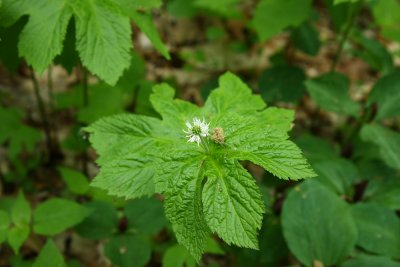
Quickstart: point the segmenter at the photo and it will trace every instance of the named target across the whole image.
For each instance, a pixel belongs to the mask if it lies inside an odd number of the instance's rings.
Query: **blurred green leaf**
[[[9,141],[8,150],[8,154],[11,160],[15,160],[19,153],[23,151],[33,152],[37,142],[41,139],[42,135],[39,131],[33,128],[29,127],[25,125],[21,122],[23,117],[22,112],[15,108],[4,108],[0,107],[0,119],[1,123],[0,128],[0,144],[8,140]]]
[[[162,265],[164,267],[181,267],[185,266],[190,267],[194,267],[196,266],[195,261],[194,259],[184,247],[180,245],[175,245],[167,249],[163,256]]]
[[[18,254],[20,248],[25,241],[28,237],[30,233],[30,226],[27,224],[21,224],[15,225],[9,229],[8,234],[8,242],[13,250],[15,254]]]
[[[0,27],[0,60],[2,64],[10,71],[15,72],[20,64],[20,58],[18,54],[18,37],[22,30],[26,22],[26,19],[21,19],[16,23],[9,27]]]
[[[306,87],[312,98],[316,102],[318,106],[329,111],[338,113],[344,115],[349,115],[357,117],[359,116],[360,109],[360,105],[356,102],[351,99],[349,95],[349,82],[348,77],[344,75],[339,73],[328,73],[323,75],[305,82]]]
[[[303,83],[306,77],[303,70],[301,68],[293,66],[276,66],[278,67],[273,67],[264,71],[261,76],[259,82],[259,88],[260,92],[264,99],[268,102],[287,101],[287,102],[296,101],[300,99],[304,94],[306,89]]]
[[[153,198],[142,198],[140,199],[131,200],[127,202],[124,210],[125,214],[128,219],[128,223],[129,227],[134,229],[139,232],[149,234],[155,234],[159,232],[166,224],[166,219],[164,214],[164,210],[161,202]]]
[[[16,225],[27,225],[30,223],[31,219],[31,209],[28,201],[26,200],[22,191],[20,191],[12,208],[11,213],[11,221]]]
[[[291,36],[291,40],[294,46],[303,52],[309,55],[313,56],[317,55],[321,45],[321,42],[319,38],[319,33],[315,28],[310,22],[304,22],[298,27],[297,27],[292,31]]]
[[[389,166],[395,169],[400,170],[400,133],[397,132],[376,124],[369,124],[362,127],[360,134],[361,138],[365,141],[371,142],[379,147],[379,154],[382,160]]]
[[[333,191],[342,196],[352,196],[353,186],[359,179],[359,174],[356,166],[350,161],[343,158],[339,158],[335,159],[322,160],[317,162],[312,165],[318,176],[315,180],[325,185]]]
[[[335,159],[339,157],[339,155],[334,146],[328,140],[308,134],[303,134],[296,140],[296,144],[302,149],[305,156],[311,163],[320,161],[321,160],[326,160]]]
[[[277,0],[261,0],[256,7],[254,11],[254,15],[251,24],[258,34],[260,40],[264,41],[279,33],[288,26],[297,26],[299,25],[310,16],[312,0],[287,0],[283,1]]]
[[[354,221],[352,217],[350,207],[341,199],[330,190],[315,181],[310,180],[302,183],[301,185],[294,188],[288,195],[283,205],[282,218],[283,233],[291,251],[301,262],[307,266],[313,266],[314,261],[318,260],[325,266],[335,265],[341,262],[353,249],[357,240],[357,229]]]
[[[91,214],[87,217],[79,224],[75,228],[78,234],[86,238],[96,240],[104,239],[111,236],[112,232],[117,228],[118,218],[117,210],[113,205],[108,202],[95,200],[84,204],[84,206],[92,210]]]
[[[377,81],[368,97],[368,104],[371,105],[376,102],[378,108],[377,113],[375,119],[379,120],[396,116],[400,114],[400,71],[398,70],[394,72],[381,78]]]
[[[400,252],[400,221],[395,212],[385,207],[372,203],[359,203],[353,206],[352,210],[359,233],[358,238],[357,245],[370,252],[382,255],[389,256],[396,258],[399,258]]]
[[[392,169],[390,175],[385,177],[382,169],[379,169],[379,175],[383,175],[374,178],[370,180],[367,187],[364,192],[363,197],[363,201],[373,202],[377,203],[393,210],[397,210],[400,209],[400,178],[398,174],[397,177]]]
[[[66,267],[63,256],[62,255],[52,240],[49,238],[36,259],[32,267]]]
[[[259,235],[260,243],[260,257],[259,255],[260,262],[264,263],[263,266],[276,266],[280,260],[284,259],[289,253],[286,243],[283,236],[282,227],[278,217],[266,216],[264,218],[263,225],[260,231],[260,237]]]
[[[0,244],[4,242],[7,238],[7,236],[10,224],[10,218],[8,213],[2,210],[0,210]]]
[[[373,38],[368,38],[364,36],[360,33],[355,33],[357,34],[353,34],[352,39],[361,47],[357,47],[354,51],[355,55],[359,57],[369,64],[373,69],[382,73],[383,74],[387,74],[394,70],[393,60],[391,54],[387,50],[380,42]]]
[[[381,0],[379,1],[374,1],[372,7],[373,14],[376,22],[378,23],[381,28],[381,33],[386,37],[395,41],[400,42],[400,3],[396,0]]]
[[[126,235],[117,235],[112,237],[104,246],[104,253],[107,258],[109,258],[114,265],[120,267],[139,267],[143,266],[150,260],[151,252],[151,248],[149,242],[142,237],[141,236],[125,234]]]
[[[196,7],[194,5],[194,0],[172,0],[167,2],[167,9],[170,14],[175,17],[185,17],[189,18],[194,16],[195,14],[196,16],[197,11]]]
[[[340,265],[342,267],[394,267],[400,267],[400,262],[394,261],[387,257],[371,255],[361,255],[347,261]]]
[[[33,214],[34,220],[34,232],[38,234],[51,236],[59,233],[79,223],[91,213],[91,209],[88,208],[71,201],[64,199],[57,198],[53,198],[49,200],[38,205]]]
[[[62,178],[67,185],[68,188],[72,193],[84,195],[87,192],[89,188],[89,184],[88,180],[86,176],[80,172],[73,169],[68,168],[64,167],[58,167],[58,171],[60,172]]]
[[[216,1],[212,0],[194,0],[194,5],[199,8],[214,12],[222,16],[229,17],[238,17],[240,14],[238,9],[238,5],[240,1],[241,0],[220,0]]]

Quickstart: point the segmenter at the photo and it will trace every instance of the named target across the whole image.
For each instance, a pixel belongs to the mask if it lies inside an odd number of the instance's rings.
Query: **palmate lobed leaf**
[[[54,0],[49,2],[20,0],[4,0],[0,10],[0,25],[9,26],[16,22],[22,15],[29,15],[29,19],[20,36],[18,45],[19,55],[25,58],[28,63],[37,71],[41,73],[46,69],[56,56],[62,53],[68,25],[72,18],[76,22],[76,48],[83,65],[110,85],[114,85],[130,64],[132,47],[130,17],[149,38],[156,48],[168,59],[170,58],[167,48],[163,44],[151,17],[149,10],[160,6],[162,2],[158,0],[148,1],[106,0]],[[140,9],[144,9],[144,13],[139,13]]]
[[[228,73],[220,77],[218,88],[211,93],[204,107],[200,108],[188,102],[174,98],[174,90],[166,84],[155,86],[151,101],[155,109],[161,115],[162,120],[144,116],[129,114],[118,115],[102,119],[86,128],[87,132],[91,133],[90,140],[99,155],[98,163],[101,167],[98,175],[91,184],[106,190],[111,194],[129,198],[136,198],[156,192],[165,195],[164,205],[166,216],[171,222],[178,241],[185,246],[194,258],[198,261],[204,251],[205,243],[210,232],[216,232],[226,243],[254,249],[258,248],[257,233],[261,226],[264,209],[264,205],[256,182],[240,164],[238,160],[249,160],[261,166],[279,178],[288,179],[298,179],[316,176],[296,145],[288,139],[287,132],[291,127],[294,112],[272,108],[265,109],[265,104],[260,96],[253,95],[251,89],[233,74]],[[208,152],[196,144],[188,143],[184,132],[185,122],[190,121],[195,117],[203,118],[210,123],[211,132],[215,127],[223,127],[225,138],[223,145],[210,142]]]

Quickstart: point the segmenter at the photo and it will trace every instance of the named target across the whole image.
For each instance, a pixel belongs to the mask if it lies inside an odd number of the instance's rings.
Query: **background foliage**
[[[212,0],[56,0],[52,1],[20,0],[0,0],[0,7],[0,246],[0,266],[222,266],[400,266],[400,104],[400,69],[400,2],[396,0]],[[224,116],[234,124],[237,114],[249,116],[246,124],[259,116],[249,111],[267,105],[265,122],[277,131],[290,132],[290,137],[301,149],[317,176],[306,179],[307,173],[287,173],[276,166],[237,154],[237,159],[246,159],[264,166],[267,172],[247,161],[232,163],[249,171],[261,193],[260,204],[265,211],[260,231],[250,247],[258,242],[258,250],[241,248],[225,243],[215,235],[206,233],[202,258],[196,259],[163,213],[177,202],[169,202],[164,195],[145,192],[142,198],[128,191],[122,194],[117,183],[101,184],[102,177],[120,175],[112,166],[99,174],[98,164],[104,167],[118,157],[105,152],[114,148],[115,141],[107,134],[96,142],[96,134],[90,137],[97,151],[90,148],[86,129],[94,129],[113,115],[128,113],[149,116],[158,121],[160,109],[163,117],[177,132],[182,130],[172,104],[174,93],[167,84],[152,86],[164,81],[176,88],[175,97],[192,102],[178,105],[200,106],[209,111],[222,99],[235,108]],[[233,89],[235,78],[225,80],[227,70],[238,76],[264,101],[254,99]],[[226,242],[245,246],[245,239],[234,240],[233,229],[215,224],[213,228]],[[206,212],[209,205],[210,187],[206,184],[202,202]],[[254,137],[239,142],[256,154]],[[144,178],[146,173],[132,173],[133,165],[127,165],[124,172]],[[121,155],[131,148],[118,139]],[[258,222],[262,208],[247,218]],[[174,161],[165,164],[166,170],[175,168]],[[180,230],[190,229],[183,223]],[[273,160],[283,155],[275,153]],[[109,195],[101,187],[114,194]]]

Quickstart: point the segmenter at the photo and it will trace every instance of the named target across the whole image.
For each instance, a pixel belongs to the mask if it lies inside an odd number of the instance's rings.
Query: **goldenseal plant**
[[[293,111],[271,107],[267,108],[261,97],[255,94],[237,77],[229,72],[219,78],[219,87],[210,94],[204,106],[200,107],[186,101],[174,98],[174,89],[165,84],[155,86],[150,99],[156,111],[161,115],[162,119],[133,114],[122,114],[101,119],[85,129],[90,133],[90,140],[99,155],[97,162],[101,169],[91,185],[107,190],[109,194],[127,198],[138,198],[158,193],[165,196],[164,204],[166,216],[170,220],[178,242],[185,246],[194,258],[199,261],[210,233],[215,233],[227,243],[258,250],[257,234],[261,226],[264,210],[264,206],[257,183],[240,162],[245,160],[253,162],[279,178],[296,180],[316,176],[297,146],[287,138],[294,115]]]

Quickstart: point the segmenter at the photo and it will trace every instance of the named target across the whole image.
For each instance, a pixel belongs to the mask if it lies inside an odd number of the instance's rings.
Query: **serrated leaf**
[[[219,78],[219,87],[210,93],[204,106],[204,110],[205,114],[215,114],[222,113],[220,114],[231,112],[240,114],[245,115],[264,109],[266,105],[260,96],[252,94],[252,90],[242,81],[238,77],[231,73],[227,72]]]
[[[395,169],[400,169],[400,135],[399,133],[376,124],[368,124],[363,126],[360,133],[361,138],[365,141],[371,142],[379,147],[379,154],[381,159],[389,166]]]
[[[38,234],[51,236],[59,233],[79,223],[91,213],[90,209],[71,201],[64,199],[54,198],[40,204],[35,210],[33,215],[34,221],[33,226],[34,232]]]
[[[115,84],[122,74],[124,70],[128,68],[130,64],[130,51],[132,47],[131,36],[131,30],[128,17],[124,16],[120,11],[118,6],[112,1],[108,0],[93,1],[87,0],[73,2],[73,7],[77,30],[76,33],[76,47],[82,62],[91,72],[97,75],[106,82],[111,85]]]
[[[208,225],[212,231],[217,233],[226,243],[254,249],[258,249],[257,231],[260,229],[264,211],[264,206],[259,189],[253,178],[239,163],[231,160],[215,161],[210,160],[207,164],[207,172],[206,170],[207,181],[204,186],[202,197],[204,214]]]
[[[312,0],[288,0],[284,1],[274,0],[261,0],[255,9],[251,25],[256,31],[261,41],[264,41],[272,37],[280,32],[288,26],[296,26],[300,24],[310,16]]]
[[[399,106],[400,98],[400,71],[396,71],[379,79],[377,83],[374,86],[368,98],[368,104],[371,105],[376,103],[378,107],[377,113],[375,119],[380,120],[387,118],[393,117],[400,114],[400,104]]]
[[[274,175],[283,179],[292,179],[296,180],[315,176],[315,174],[306,160],[303,156],[301,150],[292,142],[288,140],[288,135],[283,131],[279,131],[271,127],[265,126],[248,119],[244,120],[230,114],[225,121],[221,120],[220,123],[223,128],[227,129],[226,136],[226,142],[230,147],[228,154],[232,157],[241,160],[249,160],[256,164],[261,166]],[[247,141],[252,139],[252,143]]]
[[[19,42],[18,47],[20,56],[24,57],[30,65],[32,65],[35,70],[41,73],[45,70],[55,57],[61,53],[63,46],[63,42],[65,37],[68,24],[72,16],[72,11],[68,0],[58,0],[47,3],[45,2],[32,2],[29,9],[29,13],[30,17],[19,38]]]
[[[185,122],[189,120],[194,117],[199,116],[200,110],[197,106],[189,102],[178,99],[173,99],[174,97],[175,91],[172,87],[165,83],[161,84],[153,87],[153,93],[150,97],[150,100],[154,108],[162,117],[165,124],[170,126],[170,130],[176,132],[182,133],[182,131],[185,127]]]
[[[20,223],[22,224],[15,225],[8,230],[8,242],[13,250],[15,254],[19,255],[19,250],[25,241],[29,236],[30,232],[30,228],[28,224],[24,223]]]
[[[8,213],[2,210],[0,210],[0,244],[4,242],[7,238],[7,236],[10,224],[10,218]]]
[[[280,131],[287,132],[291,130],[293,126],[293,122],[295,114],[293,110],[274,107],[270,107],[260,112],[258,112],[256,116],[260,124],[273,128]]]
[[[313,266],[314,261],[318,261],[325,266],[335,265],[341,262],[354,248],[357,238],[357,231],[355,223],[352,217],[350,207],[341,199],[327,188],[311,180],[303,183],[299,186],[294,188],[288,195],[284,202],[282,214],[282,223],[284,236],[292,253],[306,266]],[[339,231],[342,234],[338,235]]]
[[[360,203],[353,206],[352,210],[359,233],[357,244],[366,250],[378,254],[398,258],[400,254],[400,221],[395,212],[385,207],[372,203],[366,204]]]
[[[360,109],[360,105],[356,102],[351,99],[349,95],[349,82],[348,77],[342,74],[338,73],[331,72],[305,82],[306,87],[312,98],[321,108],[334,112],[345,115],[349,115],[357,117],[359,116]]]
[[[141,236],[126,234],[124,235],[117,235],[112,237],[104,246],[104,253],[106,257],[110,259],[113,264],[120,267],[140,267],[145,266],[151,257],[151,250],[150,243]]]
[[[46,267],[50,266],[59,267],[66,267],[63,256],[62,255],[54,243],[51,239],[48,239],[46,243],[40,252],[40,253],[36,259],[32,267]]]
[[[201,174],[202,170],[199,162],[198,164],[188,166],[180,171],[176,177],[176,181],[175,185],[167,195],[164,204],[166,216],[170,220],[178,242],[185,246],[198,263],[205,248],[205,244],[209,231],[203,215],[201,199],[201,185],[203,178]]]

